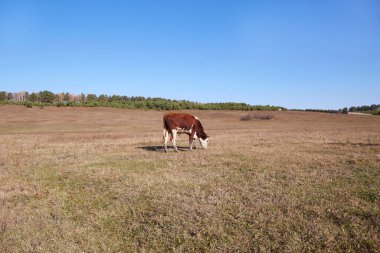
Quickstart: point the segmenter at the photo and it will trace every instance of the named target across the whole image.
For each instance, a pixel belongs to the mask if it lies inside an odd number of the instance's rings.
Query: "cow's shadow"
[[[147,146],[135,147],[138,149],[142,149],[148,151],[160,152],[164,152],[164,148],[161,144],[161,146]],[[180,151],[189,151],[189,147],[183,146],[177,146],[177,149]],[[172,146],[167,146],[168,150],[174,150],[174,147]]]

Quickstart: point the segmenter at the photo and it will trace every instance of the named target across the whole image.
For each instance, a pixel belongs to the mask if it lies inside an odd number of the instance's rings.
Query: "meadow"
[[[257,115],[272,114],[270,121],[257,119],[242,121],[243,111],[184,111],[199,116],[210,138],[209,149],[186,150],[188,136],[181,136],[176,143],[182,149],[177,153],[171,149],[165,154],[162,148],[162,118],[164,111],[103,108],[61,107],[29,108],[13,105],[0,106],[0,252],[380,252],[380,117],[291,111],[250,112]]]

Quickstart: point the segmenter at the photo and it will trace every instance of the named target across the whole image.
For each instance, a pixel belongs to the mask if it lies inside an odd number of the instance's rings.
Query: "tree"
[[[70,101],[70,95],[67,91],[64,95],[63,101],[64,100],[66,102]]]
[[[348,114],[348,108],[346,107],[342,109],[342,113],[344,114]]]
[[[101,94],[98,98],[97,100],[100,102],[107,102],[108,100],[108,96],[103,94]]]
[[[85,94],[81,93],[80,98],[81,103],[84,103],[86,101],[86,97]]]
[[[92,102],[97,100],[97,96],[94,94],[87,94],[87,99],[85,99],[89,102]]]
[[[38,100],[38,94],[37,94],[33,92],[30,96],[29,99],[31,102],[37,102]]]
[[[7,92],[3,91],[1,92],[0,93],[0,101],[3,101],[7,99]]]
[[[45,90],[45,91],[40,92],[39,97],[40,97],[40,101],[46,103],[53,103],[53,102],[55,98],[55,94],[49,91]]]
[[[110,102],[117,102],[122,101],[122,100],[121,96],[117,95],[112,95],[112,97],[109,97],[108,100]]]
[[[8,93],[7,96],[8,101],[9,100],[13,99],[14,95],[13,97],[13,93]]]

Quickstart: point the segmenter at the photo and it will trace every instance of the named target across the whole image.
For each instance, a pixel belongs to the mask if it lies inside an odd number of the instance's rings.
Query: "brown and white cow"
[[[208,143],[208,137],[204,130],[199,118],[193,115],[181,113],[166,113],[163,118],[163,124],[164,128],[163,132],[164,144],[164,149],[167,153],[167,143],[169,139],[169,133],[171,136],[171,140],[173,144],[174,150],[178,151],[176,144],[176,140],[177,134],[187,134],[189,137],[189,148],[191,151],[197,139],[198,139],[202,147],[206,150]]]

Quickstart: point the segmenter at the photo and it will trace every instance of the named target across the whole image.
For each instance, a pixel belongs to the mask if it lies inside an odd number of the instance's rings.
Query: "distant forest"
[[[224,102],[226,103],[201,103],[184,100],[176,100],[160,98],[154,98],[139,96],[102,95],[97,96],[96,94],[84,94],[76,95],[68,93],[60,93],[56,94],[50,91],[44,91],[29,93],[24,91],[16,93],[5,92],[5,91],[0,92],[0,104],[20,104],[28,107],[39,106],[39,107],[48,106],[66,107],[69,106],[75,107],[79,106],[88,107],[112,107],[117,108],[140,109],[171,110],[185,110],[189,109],[204,110],[243,110],[247,111],[258,110],[287,110],[283,107],[267,105],[251,105],[244,103]]]
[[[227,102],[219,103],[202,103],[185,100],[176,100],[160,98],[143,97],[143,96],[108,95],[84,94],[76,95],[68,93],[69,92],[56,94],[50,91],[44,91],[29,93],[25,91],[14,93],[4,91],[0,91],[0,105],[5,104],[11,104],[24,105],[28,107],[38,106],[41,107],[45,106],[70,107],[112,107],[117,108],[140,109],[171,110],[186,110],[190,109],[195,110],[242,110],[246,111],[261,110],[288,110],[282,106],[260,105],[252,105],[244,103]],[[375,115],[380,115],[380,104],[347,107],[336,110],[310,109],[300,109],[296,111],[324,112],[327,113],[341,113],[346,114],[350,112],[356,112],[367,113]]]
[[[311,109],[305,109],[305,111],[319,112],[334,113],[340,113],[347,114],[350,112],[357,112],[371,114],[376,115],[380,115],[380,104],[371,104],[373,105],[354,106],[353,106],[349,108],[347,107],[336,110],[331,110]]]

